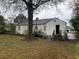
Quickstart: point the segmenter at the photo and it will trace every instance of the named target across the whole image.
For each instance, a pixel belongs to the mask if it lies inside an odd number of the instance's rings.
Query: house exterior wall
[[[16,34],[19,34],[17,33],[22,34],[26,34],[28,27],[26,26],[20,26],[20,30],[18,25],[17,27],[16,25]]]
[[[19,34],[17,33],[22,34],[27,34],[28,30],[28,26],[26,25],[27,26],[23,25],[25,26],[20,26],[20,30],[18,25],[17,27],[16,25],[16,34]],[[44,25],[37,25],[39,31],[45,32],[44,31]],[[33,27],[33,32],[35,29],[35,24]]]
[[[38,31],[46,32],[44,30],[44,25],[37,25],[38,29]],[[34,32],[35,28],[36,25],[33,26],[33,30]]]
[[[66,33],[69,34],[74,34],[75,32],[74,28],[72,27],[66,27]]]
[[[53,20],[47,23],[46,26],[46,31],[47,35],[52,35],[54,30],[56,33],[55,29],[56,31],[56,25],[60,25],[60,30],[62,31],[62,35],[63,37],[66,27],[66,23],[60,20],[56,19],[54,20]]]
[[[47,34],[48,35],[52,35],[54,33],[52,32],[56,30],[56,25],[60,25],[60,29],[62,32],[62,34],[63,36],[66,29],[66,23],[60,20],[56,19],[54,20],[52,20],[46,24],[41,25],[37,25],[39,31],[41,31]],[[24,32],[27,31],[28,28],[26,24],[26,26],[24,25],[25,26],[20,26],[20,30],[19,28],[18,30],[19,26],[16,26],[16,35],[18,33],[22,34],[26,33]],[[33,27],[33,32],[35,28],[35,24]],[[46,26],[46,30],[45,31],[44,26]]]

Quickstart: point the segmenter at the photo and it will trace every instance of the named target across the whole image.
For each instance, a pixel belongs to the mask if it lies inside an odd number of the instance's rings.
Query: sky
[[[56,18],[59,18],[60,20],[62,20],[68,23],[67,24],[68,26],[70,26],[70,20],[72,18],[72,15],[73,15],[73,7],[72,6],[73,6],[73,1],[72,0],[67,0],[65,3],[65,4],[63,3],[61,5],[58,5],[57,9],[56,8],[54,5],[52,8],[51,6],[48,6],[48,8],[47,9],[44,9],[38,15],[35,15],[35,19],[36,17],[39,17],[41,20],[42,18],[53,18],[56,17]],[[58,10],[57,10],[58,9]]]
[[[51,8],[50,6],[49,9],[45,9],[41,11],[37,16],[36,14],[34,18],[39,17],[40,19],[44,18],[42,19],[47,18],[55,18],[53,17],[59,18],[59,19],[64,21],[68,23],[69,26],[69,20],[71,19],[73,11],[71,7],[70,10],[68,7],[64,5],[60,5],[57,11],[55,7]]]
[[[67,25],[71,25],[69,24],[69,20],[71,19],[73,11],[72,8],[69,7],[70,4],[74,4],[71,2],[71,0],[68,0],[65,2],[65,4],[63,3],[62,4],[57,6],[57,10],[55,6],[47,6],[47,8],[44,8],[44,9],[40,10],[40,12],[38,12],[39,13],[34,15],[34,19],[38,17],[39,19],[54,18],[54,17],[59,18],[59,19],[64,21],[67,22]],[[6,13],[3,13],[4,10],[4,8],[0,6],[0,11],[1,11],[1,14],[5,16],[6,19],[11,20],[11,17],[8,17],[8,16],[14,16],[14,17],[12,17],[12,18],[15,18],[21,12],[17,11],[17,12],[14,11],[11,9],[6,12]],[[27,11],[25,11],[23,12],[24,14],[27,17]],[[15,15],[16,15],[16,16]]]

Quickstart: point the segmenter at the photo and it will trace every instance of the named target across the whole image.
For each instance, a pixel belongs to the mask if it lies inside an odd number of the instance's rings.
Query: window
[[[44,25],[44,31],[46,31],[46,25]]]
[[[18,30],[20,30],[20,26],[18,26]]]

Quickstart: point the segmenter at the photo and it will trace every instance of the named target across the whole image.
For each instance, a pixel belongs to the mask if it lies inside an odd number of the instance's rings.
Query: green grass
[[[79,41],[77,41],[75,46],[76,54],[76,59],[79,59]]]
[[[22,42],[23,37],[17,36],[11,35],[13,36],[9,35],[0,35],[0,59],[75,59],[75,58],[74,43],[70,42],[62,41],[57,41],[49,42],[46,40],[39,40],[35,41],[35,40],[31,42],[23,41]]]

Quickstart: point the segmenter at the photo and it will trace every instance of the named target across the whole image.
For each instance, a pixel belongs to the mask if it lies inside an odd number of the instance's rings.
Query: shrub
[[[44,32],[40,31],[34,31],[33,34],[34,37],[46,38],[47,36]]]
[[[4,34],[5,32],[5,21],[4,23],[5,20],[3,16],[1,14],[0,17],[0,34]]]
[[[57,34],[53,36],[54,38],[54,40],[62,40],[62,35],[61,34]]]
[[[64,36],[62,36],[62,40],[68,40],[68,36],[67,33],[64,33]]]
[[[79,32],[76,32],[76,37],[78,41],[79,39]]]
[[[33,36],[38,37],[38,32],[34,31],[33,34]]]

